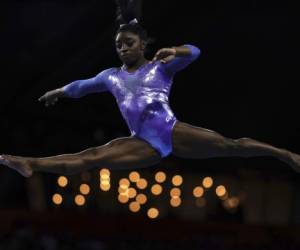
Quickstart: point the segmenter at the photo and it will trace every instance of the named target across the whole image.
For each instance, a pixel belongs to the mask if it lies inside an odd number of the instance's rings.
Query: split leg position
[[[112,169],[129,169],[133,167],[146,167],[157,164],[161,158],[159,153],[146,142],[135,137],[124,137],[115,139],[104,145],[96,147],[89,148],[83,151],[73,154],[66,154],[48,157],[38,158],[22,157],[5,155],[0,156],[0,163],[16,170],[25,177],[30,177],[34,171],[56,173],[66,175],[79,173],[79,172],[96,168],[105,167]]]
[[[243,138],[235,139],[227,138],[211,130],[199,127],[197,127],[181,122],[177,122],[174,128],[173,139],[173,154],[179,157],[188,158],[203,158],[226,157],[245,157],[268,156],[274,157],[290,165],[295,171],[300,172],[300,155],[291,152],[285,149],[275,147],[269,144],[265,143],[249,138]]]
[[[86,170],[97,168],[104,166],[110,169],[129,169],[135,167],[143,168],[157,164],[161,159],[160,154],[146,142],[135,137],[125,137],[116,139],[102,146],[90,148],[75,154],[68,154],[39,158],[22,157],[6,155],[0,156],[0,163],[16,170],[25,177],[31,176],[34,171],[55,173],[62,174],[74,174]],[[204,158],[227,157],[235,156],[239,157],[272,156],[290,165],[297,171],[300,172],[300,156],[285,149],[277,148],[268,144],[257,141],[250,138],[230,139],[210,130],[194,126],[178,121],[177,121],[172,132],[173,148],[173,154],[179,157],[204,159]]]

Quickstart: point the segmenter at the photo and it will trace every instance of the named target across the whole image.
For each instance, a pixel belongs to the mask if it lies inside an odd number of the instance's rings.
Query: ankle
[[[282,153],[279,157],[280,160],[285,162],[290,160],[291,158],[291,152],[285,149],[280,150],[282,151]]]

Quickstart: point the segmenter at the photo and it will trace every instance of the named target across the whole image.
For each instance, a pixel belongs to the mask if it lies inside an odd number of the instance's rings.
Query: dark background
[[[170,104],[178,119],[193,125],[211,129],[231,138],[249,137],[300,153],[300,130],[298,87],[299,82],[298,61],[298,46],[299,24],[296,4],[285,1],[190,1],[171,1],[145,0],[141,23],[156,40],[147,56],[150,60],[158,48],[188,44],[192,44],[200,48],[202,53],[198,60],[179,73],[175,78],[170,97]],[[77,152],[89,147],[103,144],[119,136],[128,136],[129,132],[112,95],[108,93],[94,94],[78,99],[62,99],[55,106],[47,108],[37,100],[45,92],[65,85],[74,80],[90,78],[104,69],[121,65],[114,50],[115,12],[114,1],[59,1],[53,0],[27,1],[2,1],[0,5],[1,58],[0,111],[1,117],[0,128],[1,134],[0,153],[35,157]],[[296,198],[295,191],[300,178],[288,165],[269,157],[258,157],[249,159],[231,158],[196,160],[185,160],[170,156],[152,169],[144,170],[150,172],[160,168],[190,176],[223,175],[240,179],[239,170],[259,172],[258,182],[264,182],[286,176]],[[16,211],[32,211],[26,180],[13,171],[1,165],[0,174],[0,209]],[[52,212],[51,195],[55,189],[56,174],[41,174],[47,205],[43,213]],[[300,214],[293,211],[293,216],[281,225],[288,227],[299,222]],[[294,198],[291,209],[294,211],[299,199]],[[244,218],[236,214],[236,220],[243,224]],[[273,223],[257,222],[261,226]],[[94,208],[92,203],[84,211]],[[63,212],[64,208],[54,208],[59,212]],[[2,217],[13,218],[2,212]],[[119,175],[128,173],[120,170]],[[8,228],[20,228],[16,225]]]

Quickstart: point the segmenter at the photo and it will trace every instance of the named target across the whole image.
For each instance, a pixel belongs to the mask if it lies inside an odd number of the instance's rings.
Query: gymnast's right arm
[[[59,98],[67,97],[70,98],[79,98],[88,94],[92,93],[96,93],[107,91],[106,85],[104,80],[105,76],[105,71],[102,71],[101,73],[94,77],[89,79],[83,80],[78,80],[66,85],[62,87],[48,92],[38,99],[40,101],[45,101],[45,106],[53,105],[57,102]]]

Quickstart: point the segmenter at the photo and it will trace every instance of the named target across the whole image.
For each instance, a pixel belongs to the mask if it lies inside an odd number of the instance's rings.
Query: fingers
[[[47,107],[53,105],[51,106],[55,105],[55,104],[58,100],[57,96],[56,98],[52,99],[48,99],[44,98],[40,99],[42,98],[37,99],[40,101],[45,101],[45,106]]]
[[[58,100],[58,96],[57,96],[55,91],[50,91],[48,92],[39,98],[38,97],[38,101],[43,101],[45,102],[45,106],[47,107],[55,104]]]
[[[162,59],[164,56],[165,49],[161,49],[157,51],[152,61],[154,61]]]
[[[172,56],[168,56],[160,60],[160,62],[164,64],[168,63],[174,59],[174,56],[170,55]]]
[[[160,54],[160,51],[158,51],[155,55],[152,60],[152,62],[157,60]]]
[[[46,96],[42,96],[37,100],[40,101],[44,101],[45,97]]]
[[[161,49],[157,52],[152,60],[152,62],[158,60],[160,60],[161,63],[166,63],[170,61],[175,57],[174,52],[172,49],[166,48],[162,48],[164,49]]]
[[[55,105],[55,104],[58,100],[57,96],[55,99],[54,97],[54,99],[50,101],[46,101],[45,106],[46,104],[46,107],[50,106],[53,105],[51,106]]]
[[[39,102],[44,101],[48,101],[46,100],[50,98],[49,97],[48,93],[50,92],[48,92],[45,94],[39,98],[38,97],[38,101],[41,101]]]

